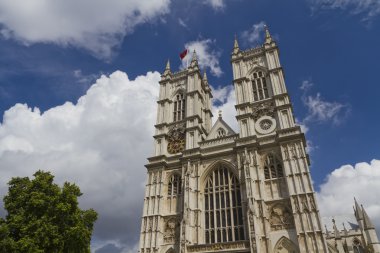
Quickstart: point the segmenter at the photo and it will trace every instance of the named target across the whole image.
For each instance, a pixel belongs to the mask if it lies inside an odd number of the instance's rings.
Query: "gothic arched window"
[[[171,176],[168,183],[168,197],[174,197],[181,194],[181,180],[179,175],[175,174]]]
[[[276,158],[277,157],[272,154],[268,154],[266,157],[266,159],[264,165],[264,173],[265,179],[269,179],[280,178],[284,176],[282,164],[280,160]]]
[[[254,101],[257,101],[269,98],[269,94],[267,85],[266,83],[265,74],[263,71],[260,71],[253,73],[252,83],[253,95]]]
[[[204,192],[205,202],[205,243],[229,242],[232,241],[244,240],[244,232],[241,199],[241,195],[239,183],[237,177],[226,168],[221,166],[210,174],[207,179]]]
[[[176,95],[174,102],[173,117],[173,121],[179,121],[184,119],[185,117],[185,111],[186,105],[185,98],[183,93],[180,93]]]
[[[353,241],[353,245],[354,253],[364,253],[364,249],[361,244],[359,240],[356,237]]]
[[[220,138],[226,136],[226,132],[223,128],[219,128],[217,131],[217,138]]]

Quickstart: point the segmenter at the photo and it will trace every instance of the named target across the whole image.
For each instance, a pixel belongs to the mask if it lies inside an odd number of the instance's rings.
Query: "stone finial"
[[[218,117],[221,118],[222,118],[222,110],[219,110],[218,113]]]
[[[343,227],[345,236],[349,235],[348,234],[348,232],[345,226],[344,222],[342,222]]]
[[[206,70],[204,70],[203,75],[203,80],[205,81],[209,80],[207,78]]]
[[[264,26],[265,32],[265,44],[269,44],[273,41],[271,35],[269,31],[269,29],[267,25]]]
[[[354,198],[355,208],[354,207],[355,211],[355,214],[357,221],[362,220],[363,220],[363,214],[362,210],[357,202],[356,198]]]
[[[168,58],[166,65],[163,75],[166,75],[171,73],[170,66],[170,62]]]
[[[336,226],[335,220],[333,217],[332,222],[333,222],[333,226],[335,237],[336,239],[340,239],[341,237],[339,232]]]
[[[329,233],[327,226],[325,224],[326,235],[330,234]]]
[[[238,43],[237,36],[235,35],[234,41],[233,54],[236,54],[240,51]]]
[[[197,55],[195,49],[194,50],[192,56],[192,57],[191,61],[190,66],[193,67],[198,65]]]
[[[375,228],[368,215],[365,210],[363,206],[361,205],[362,212],[363,216],[364,224],[364,229],[373,229]]]

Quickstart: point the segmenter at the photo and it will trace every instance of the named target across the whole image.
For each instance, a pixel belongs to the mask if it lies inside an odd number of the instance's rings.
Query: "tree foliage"
[[[35,179],[31,180],[27,177],[21,178],[17,177],[10,180],[8,193],[4,198],[4,206],[8,214],[5,219],[0,219],[0,252],[16,253],[86,253],[90,252],[90,242],[94,223],[97,218],[97,214],[93,209],[85,210],[81,210],[78,206],[78,202],[77,198],[82,195],[77,185],[65,182],[62,188],[53,182],[54,176],[48,172],[38,171],[34,174]]]

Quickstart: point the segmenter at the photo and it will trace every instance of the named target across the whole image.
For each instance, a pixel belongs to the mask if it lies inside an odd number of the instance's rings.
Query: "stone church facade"
[[[295,124],[291,103],[286,88],[277,45],[266,28],[265,42],[262,46],[244,51],[240,49],[235,38],[231,59],[236,100],[236,117],[239,127],[239,133],[234,132],[223,119],[221,113],[212,125],[212,92],[205,73],[201,75],[195,51],[188,67],[180,72],[172,73],[168,62],[161,79],[154,139],[155,154],[147,160],[148,177],[146,186],[139,248],[140,253],[203,252],[255,252],[259,253],[338,252],[362,252],[369,247],[380,253],[376,232],[364,209],[356,206],[357,228],[339,230],[334,222],[332,232],[323,227],[311,179],[305,138],[299,126]]]

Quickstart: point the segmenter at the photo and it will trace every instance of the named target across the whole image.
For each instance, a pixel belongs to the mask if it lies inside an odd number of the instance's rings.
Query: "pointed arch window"
[[[226,132],[223,128],[219,128],[217,131],[217,138],[221,138],[225,136],[226,136]]]
[[[253,72],[252,84],[253,94],[254,101],[257,101],[265,99],[270,97],[269,96],[268,87],[266,81],[265,74],[263,71]]]
[[[276,156],[272,154],[268,154],[266,157],[266,159],[264,165],[264,173],[265,179],[271,179],[280,178],[284,176],[282,163],[281,162]]]
[[[205,244],[213,243],[244,240],[245,239],[243,223],[240,186],[237,177],[226,168],[221,166],[209,175],[206,181],[204,197],[205,209]]]
[[[181,180],[179,175],[175,174],[171,176],[168,183],[168,197],[174,197],[181,194]]]
[[[354,253],[363,253],[365,252],[363,247],[360,242],[356,237],[353,241],[353,245]]]
[[[174,102],[173,117],[173,121],[179,121],[184,119],[185,118],[185,114],[186,102],[185,97],[183,93],[180,93],[176,95]]]

